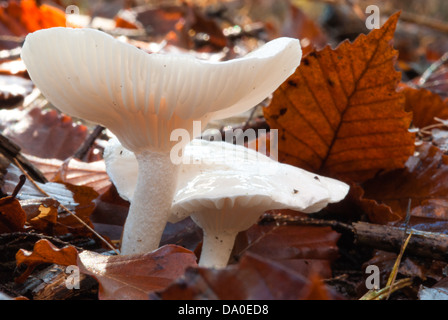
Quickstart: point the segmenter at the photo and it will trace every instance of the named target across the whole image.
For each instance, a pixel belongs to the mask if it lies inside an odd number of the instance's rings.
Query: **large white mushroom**
[[[317,175],[299,168],[277,162],[254,150],[224,142],[213,142],[195,139],[185,149],[183,163],[179,172],[178,188],[173,201],[171,222],[175,222],[189,216],[203,229],[204,237],[199,266],[219,268],[226,266],[232,250],[237,233],[247,229],[254,224],[265,211],[273,209],[282,209],[287,208],[307,213],[317,212],[331,203],[340,201],[345,197],[349,189],[348,185],[337,180]],[[134,155],[123,147],[115,140],[111,140],[106,148],[105,157],[107,171],[121,196],[126,199],[132,199],[135,186],[135,177],[131,172],[137,165]],[[127,172],[122,171],[123,163],[128,167]]]
[[[203,61],[188,55],[149,54],[131,45],[122,42],[105,33],[91,29],[52,28],[34,32],[26,37],[21,56],[34,83],[51,103],[64,113],[102,125],[111,130],[125,147],[135,153],[138,163],[138,178],[122,239],[121,254],[127,254],[147,252],[157,248],[171,209],[171,205],[177,182],[178,168],[170,159],[170,150],[175,142],[169,139],[174,129],[185,129],[191,136],[193,129],[193,120],[201,121],[202,130],[210,120],[227,117],[246,111],[267,97],[292,74],[300,63],[301,51],[299,40],[290,38],[279,38],[269,42],[253,52],[241,58],[222,62]]]

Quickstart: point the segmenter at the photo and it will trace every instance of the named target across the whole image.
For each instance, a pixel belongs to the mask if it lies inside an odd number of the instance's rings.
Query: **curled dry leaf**
[[[413,153],[415,135],[408,131],[412,115],[404,111],[404,95],[396,90],[401,75],[393,68],[397,53],[391,44],[399,14],[394,14],[381,28],[371,31],[367,36],[361,35],[352,43],[344,41],[334,50],[327,46],[321,51],[313,51],[303,58],[301,64],[294,74],[275,92],[270,106],[264,109],[266,120],[272,129],[279,129],[279,161],[302,167],[307,170],[360,182],[370,178],[379,171],[403,167],[405,162]]]
[[[58,264],[63,266],[76,265],[77,261],[78,252],[75,247],[69,246],[60,249],[47,240],[43,239],[36,242],[32,252],[22,249],[17,252],[16,257],[17,266],[24,264],[27,268],[24,273],[14,280],[17,282],[21,283],[31,274],[35,267],[41,264],[46,263]]]
[[[335,299],[339,297],[322,283],[321,278],[315,275],[307,278],[269,259],[263,258],[253,253],[244,256],[238,264],[229,266],[223,269],[195,268],[187,269],[185,276],[179,279],[163,291],[151,295],[153,299],[174,300],[197,300],[201,299],[220,300],[305,300],[318,300]]]
[[[20,202],[16,198],[11,196],[7,196],[0,199],[0,233],[9,233],[19,231],[23,231],[26,220],[26,213],[22,208]]]
[[[167,245],[147,254],[120,256],[107,256],[89,251],[83,251],[78,258],[78,262],[81,272],[88,274],[96,278],[100,284],[99,293],[99,298],[103,300],[147,300],[151,292],[164,289],[176,279],[184,274],[185,268],[196,266],[196,258],[193,252],[178,246],[172,245]]]

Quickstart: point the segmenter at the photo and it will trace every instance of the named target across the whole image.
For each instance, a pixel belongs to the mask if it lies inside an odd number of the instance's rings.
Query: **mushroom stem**
[[[121,254],[126,255],[150,252],[158,248],[162,235],[171,211],[172,202],[177,186],[178,166],[172,163],[170,157],[170,153],[162,153],[145,150],[136,154],[138,165],[138,176],[135,191],[133,196],[123,232],[121,248]]]
[[[232,233],[224,232],[219,234],[213,233],[209,233],[204,229],[203,241],[200,259],[198,264],[200,267],[217,268],[222,268],[226,267],[232,251],[237,234],[238,233]]]

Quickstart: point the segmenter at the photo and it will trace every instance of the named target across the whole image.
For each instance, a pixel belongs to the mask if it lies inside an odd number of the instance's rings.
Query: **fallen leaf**
[[[296,6],[290,3],[290,11],[289,16],[286,20],[281,31],[281,35],[283,36],[296,38],[301,40],[302,52],[305,55],[310,52],[314,49],[321,49],[329,42],[325,34],[321,28],[301,10]]]
[[[444,278],[436,283],[436,284],[429,288],[422,285],[419,291],[418,296],[420,300],[448,300],[448,278]]]
[[[8,76],[0,74],[0,108],[10,108],[14,107],[20,103],[29,94],[30,94],[33,88],[33,84],[30,80],[17,76],[8,75]]]
[[[276,90],[270,106],[264,109],[264,114],[271,129],[279,129],[279,161],[295,165],[314,172],[361,182],[381,171],[404,167],[404,162],[413,154],[415,134],[408,132],[412,115],[404,111],[404,94],[396,90],[401,75],[393,68],[397,55],[391,44],[399,14],[394,14],[381,28],[371,31],[367,36],[361,35],[352,43],[344,41],[334,51],[328,46],[321,51],[313,51],[303,58],[301,64],[294,74]]]
[[[15,0],[11,0],[4,6],[0,7],[0,23],[1,23],[16,36],[25,36],[27,33],[36,31],[40,29],[55,27],[65,27],[66,23],[65,12],[53,6],[47,4],[43,4],[38,6],[35,0],[23,0],[19,1]]]
[[[317,281],[317,277],[307,278],[271,260],[259,256],[253,253],[249,253],[243,257],[237,265],[230,265],[223,269],[195,268],[188,268],[184,277],[180,278],[164,290],[151,295],[152,299],[173,300],[284,300],[330,299],[335,299],[339,296],[327,288],[321,281]]]
[[[31,226],[36,230],[44,233],[45,234],[54,234],[53,229],[54,225],[57,223],[58,217],[58,204],[52,206],[48,206],[40,205],[38,209],[39,214],[28,221]]]
[[[85,162],[70,158],[66,161],[52,158],[42,158],[30,155],[27,155],[27,159],[40,170],[45,177],[50,181],[68,183],[73,185],[90,187],[100,194],[102,194],[108,190],[111,185],[110,179],[106,172],[104,160],[100,160],[91,162]]]
[[[403,91],[406,98],[406,111],[412,111],[413,117],[413,125],[416,127],[421,129],[434,124],[439,123],[433,118],[448,120],[448,103],[443,101],[440,96],[426,89],[421,89],[405,88]]]
[[[435,223],[448,222],[448,203],[446,199],[448,192],[448,185],[444,182],[448,181],[448,157],[440,149],[427,142],[415,149],[419,153],[410,158],[403,169],[398,169],[378,176],[364,183],[365,194],[365,198],[374,200],[382,203],[390,207],[394,214],[398,216],[402,221],[406,215],[409,199],[411,202],[411,216],[414,218],[420,218],[430,220]]]
[[[233,255],[239,256],[248,252],[256,254],[261,257],[275,261],[305,276],[308,276],[313,273],[327,279],[332,276],[331,269],[331,264],[338,256],[338,249],[337,245],[340,235],[328,227],[301,226],[293,225],[284,225],[270,224],[268,225],[254,225],[249,229],[239,234],[236,240]]]
[[[20,202],[16,198],[11,196],[7,196],[0,199],[0,233],[8,233],[20,231],[23,231],[26,220],[26,214],[22,208]]]
[[[54,158],[64,160],[73,155],[86,139],[88,132],[87,127],[83,125],[74,123],[71,117],[63,115],[55,110],[50,110],[44,111],[37,107],[30,110],[15,110],[11,112],[0,114],[0,128],[4,135],[21,147],[23,153],[43,158]]]
[[[84,251],[78,255],[78,265],[81,271],[96,278],[100,284],[99,293],[99,299],[104,300],[147,300],[151,292],[164,289],[173,281],[184,274],[185,269],[190,266],[196,266],[196,258],[192,252],[179,246],[171,245],[166,245],[156,250],[145,254],[120,256],[108,256],[89,251]]]
[[[46,263],[58,264],[63,266],[76,265],[77,261],[78,252],[74,246],[67,246],[60,249],[47,240],[43,239],[36,242],[32,252],[22,249],[19,250],[16,255],[16,260],[17,266],[21,266],[22,264],[27,265],[27,269],[19,277],[15,279],[16,282],[21,283],[31,274],[35,267],[41,264]]]
[[[69,184],[50,182],[44,184],[36,182],[36,184],[52,198],[57,201],[47,201],[48,197],[40,192],[31,182],[27,180],[17,195],[17,199],[21,201],[31,200],[35,200],[31,207],[36,209],[36,202],[45,206],[58,206],[58,216],[57,223],[51,229],[53,235],[63,235],[69,233],[77,235],[92,235],[90,231],[74,217],[58,204],[62,204],[88,225],[93,228],[90,217],[95,208],[95,200],[99,194],[89,187],[83,186],[76,186]],[[8,193],[12,193],[22,172],[15,165],[9,165],[4,180],[3,190]],[[39,213],[27,212],[30,220],[39,214]]]

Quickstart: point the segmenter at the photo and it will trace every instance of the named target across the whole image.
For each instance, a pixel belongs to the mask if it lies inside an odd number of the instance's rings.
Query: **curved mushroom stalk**
[[[273,92],[292,74],[300,63],[301,55],[300,40],[290,38],[277,38],[244,57],[224,62],[214,62],[197,59],[189,55],[149,54],[133,46],[115,39],[106,33],[91,29],[52,28],[37,31],[28,35],[23,46],[21,56],[34,83],[51,103],[63,112],[104,126],[114,133],[122,144],[137,155],[139,163],[137,187],[125,227],[122,253],[142,253],[156,249],[169,212],[176,186],[176,169],[167,155],[174,146],[171,135],[175,129],[183,129],[192,137],[194,121],[200,121],[203,129],[211,119],[228,117],[246,111],[262,101]],[[148,234],[150,239],[144,241]]]

